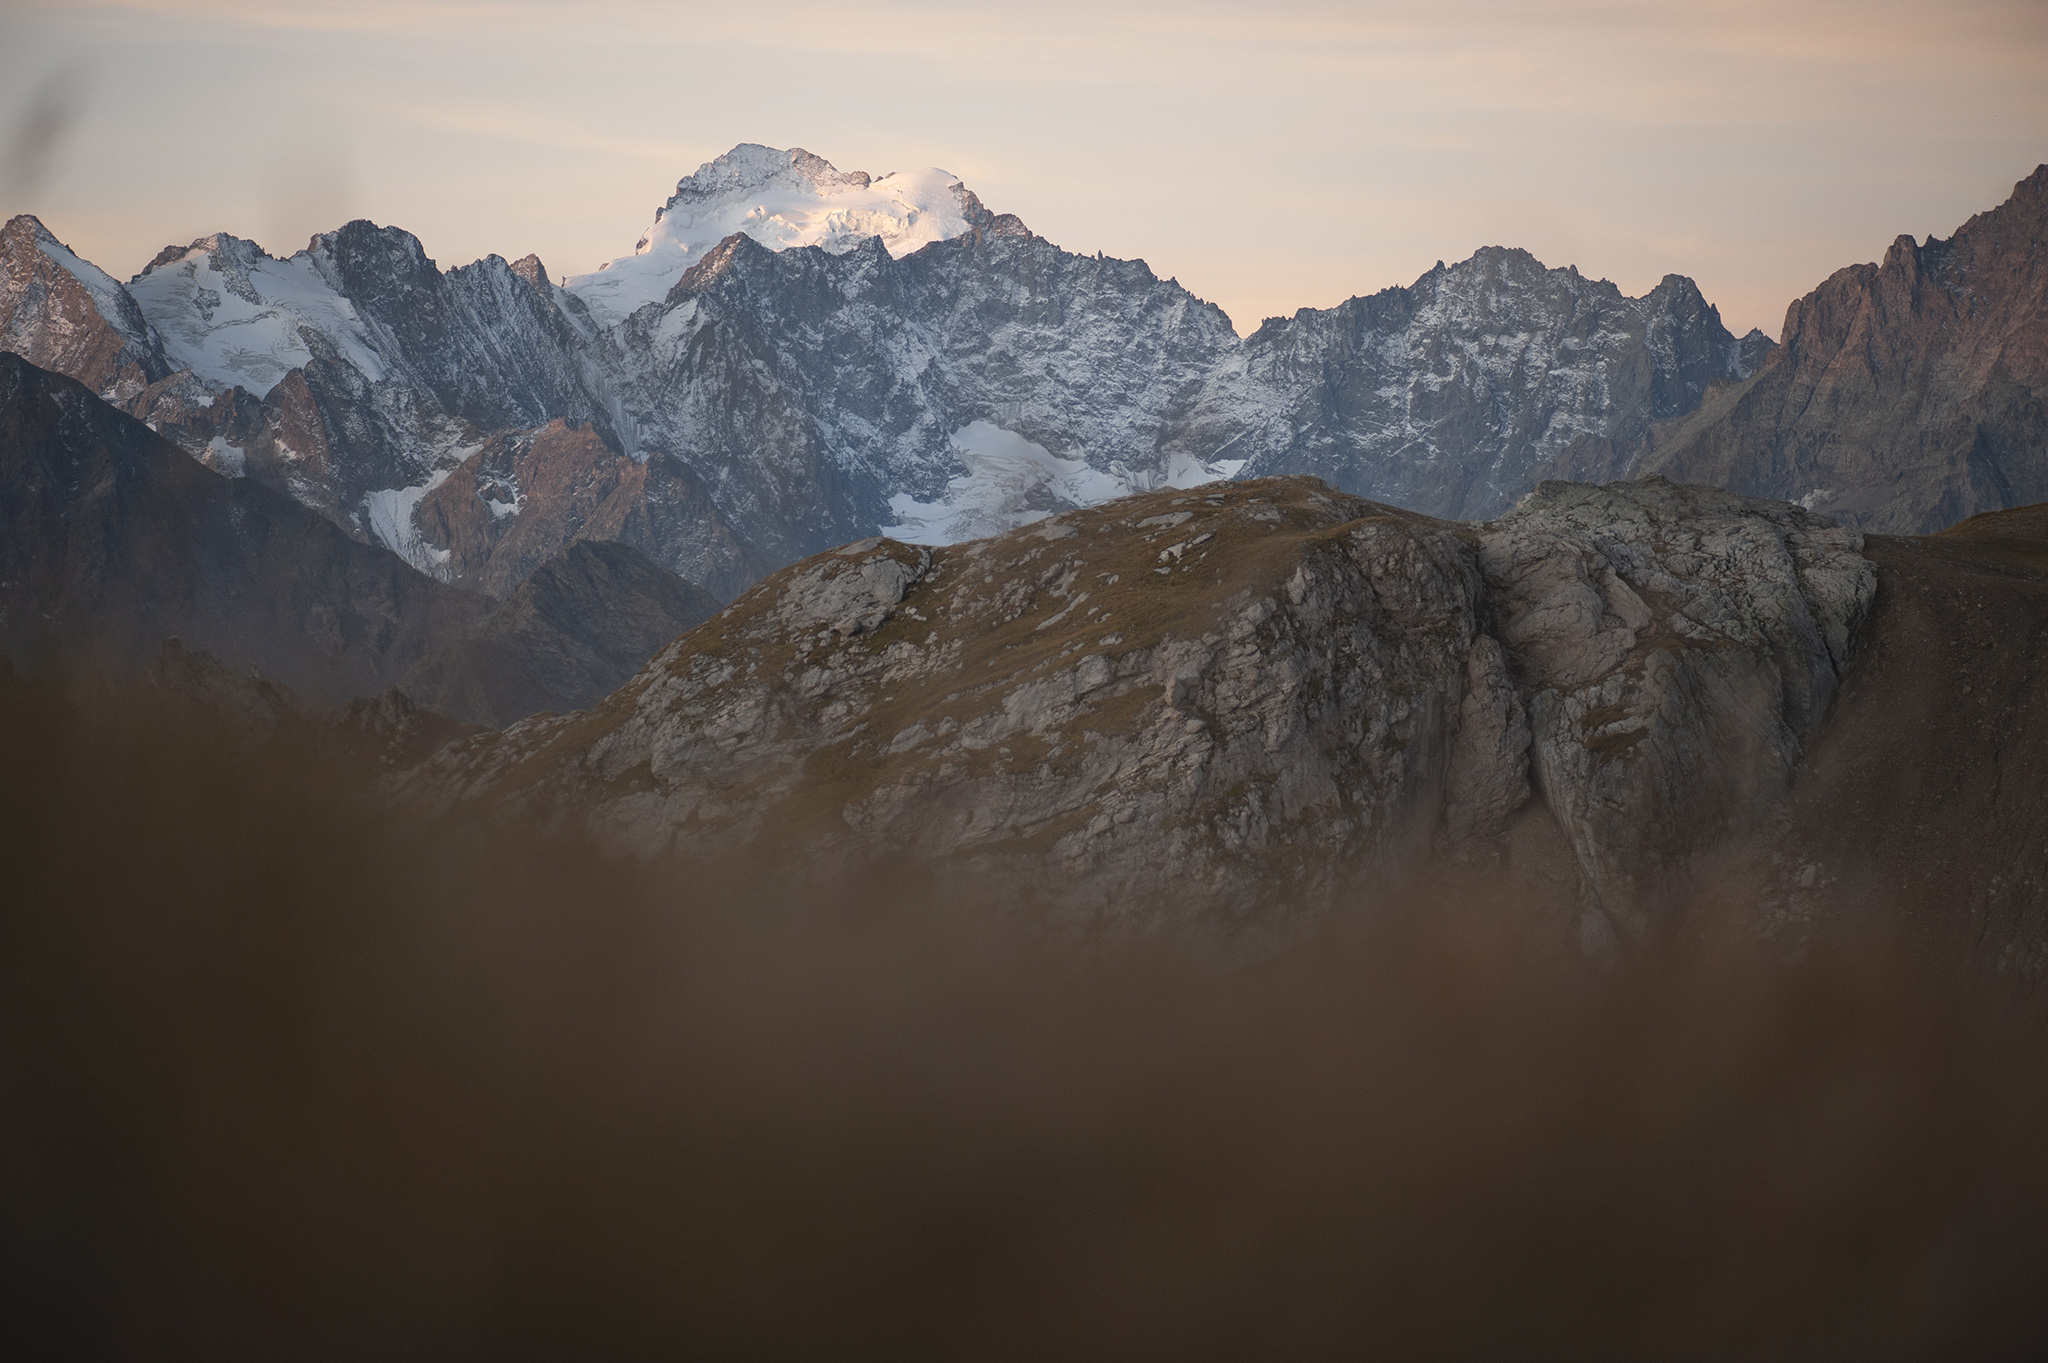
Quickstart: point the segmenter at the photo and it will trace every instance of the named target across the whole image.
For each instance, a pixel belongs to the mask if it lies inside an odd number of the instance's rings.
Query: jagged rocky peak
[[[421,242],[413,234],[395,226],[381,226],[366,219],[356,219],[331,232],[320,234],[309,244],[309,255],[344,293],[358,300],[424,287],[433,288],[441,274],[437,263],[427,255]]]
[[[182,264],[197,257],[203,258],[216,270],[245,272],[260,261],[274,258],[255,242],[222,232],[201,237],[184,246],[166,245],[130,283],[134,283],[160,270]]]
[[[1738,392],[1704,405],[1669,437],[1655,441],[1634,467],[1800,502],[1872,531],[1926,533],[1981,511],[2048,499],[2048,325],[2048,165],[2019,181],[2007,203],[1969,218],[1949,239],[1896,237],[1880,262],[1844,267],[1788,308],[1780,348]]]
[[[22,214],[0,227],[0,350],[11,351],[43,367],[72,376],[109,401],[128,402],[174,369],[137,303],[116,280],[69,250],[35,216]]]
[[[1243,362],[1211,375],[1201,406],[1216,431],[1243,422],[1232,449],[1248,457],[1244,476],[1308,472],[1354,493],[1438,515],[1474,520],[1503,513],[1552,469],[1602,468],[1638,447],[1652,421],[1691,412],[1713,386],[1746,378],[1766,341],[1733,338],[1691,280],[1673,275],[1639,298],[1627,297],[1613,282],[1585,277],[1574,267],[1550,268],[1526,250],[1489,246],[1453,266],[1440,263],[1414,283],[1267,322],[1246,342]]]
[[[739,232],[774,250],[813,245],[837,254],[876,237],[897,257],[930,243],[962,235],[990,216],[956,176],[933,166],[874,177],[863,171],[842,171],[810,151],[741,144],[683,178],[631,255],[563,282],[602,321],[614,324],[642,306],[660,300],[681,275],[713,246]]]
[[[509,264],[512,273],[546,296],[550,294],[553,286],[545,267],[536,253],[529,254]]]

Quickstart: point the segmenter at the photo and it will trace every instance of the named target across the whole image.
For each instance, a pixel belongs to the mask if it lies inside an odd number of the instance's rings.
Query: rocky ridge
[[[1255,918],[1271,885],[1313,893],[1388,880],[1436,853],[1500,864],[1566,845],[1587,935],[1638,934],[1781,804],[1792,766],[1847,664],[1850,639],[1875,590],[1858,537],[1798,508],[1652,480],[1597,489],[1546,485],[1512,514],[1488,525],[1450,525],[1290,477],[1150,494],[1058,516],[991,540],[937,549],[871,538],[784,569],[677,642],[599,707],[456,743],[402,783],[402,791],[442,809],[484,803],[536,811],[641,847],[743,845],[770,830],[823,856],[907,852],[1013,882],[1052,887],[1098,913],[1116,913],[1170,883],[1178,915],[1209,922]]]
[[[1924,535],[1979,512],[2048,500],[2048,186],[2048,164],[2018,183],[2006,204],[1971,218],[1948,240],[1898,237],[1881,262],[1844,268],[1788,308],[1781,345],[1752,380],[1711,400],[1637,459],[1571,466],[1575,477],[1623,466],[1800,502],[1867,529]]]
[[[1454,267],[1439,265],[1412,285],[1267,322],[1245,342],[1243,353],[1209,380],[1200,410],[1242,424],[1231,451],[1248,457],[1243,477],[1306,472],[1359,495],[1452,519],[1485,519],[1509,509],[1553,465],[1635,451],[1654,422],[1689,414],[1714,387],[1748,378],[1774,346],[1760,331],[1734,339],[1691,280],[1671,274],[1639,299],[1573,268],[1547,269],[1527,251],[1487,248]]]
[[[1139,490],[1197,484],[1238,470],[1315,472],[1340,485],[1441,516],[1504,512],[1541,466],[1573,450],[1626,445],[1647,422],[1679,414],[1713,383],[1747,375],[1757,343],[1735,341],[1686,281],[1670,280],[1640,301],[1514,252],[1488,251],[1403,289],[1274,322],[1242,341],[1222,312],[1138,262],[1074,256],[987,209],[960,183],[872,181],[802,153],[742,147],[682,182],[637,261],[688,259],[686,272],[631,309],[592,310],[589,276],[563,289],[534,258],[438,270],[408,233],[356,221],[283,261],[224,234],[167,250],[124,287],[77,260],[26,217],[0,238],[0,330],[17,351],[64,367],[222,472],[267,482],[434,575],[507,593],[544,553],[497,551],[498,540],[626,537],[670,570],[728,596],[774,566],[880,530],[938,542]],[[559,442],[564,431],[604,451],[579,456],[614,492],[493,498],[520,446]],[[824,217],[739,216],[741,229],[706,247],[697,221],[809,185]],[[830,205],[869,193],[892,195],[888,231]],[[978,422],[1022,443],[1028,458],[994,458],[965,438]],[[687,252],[656,252],[652,237],[672,228]],[[513,534],[530,515],[545,531]]]

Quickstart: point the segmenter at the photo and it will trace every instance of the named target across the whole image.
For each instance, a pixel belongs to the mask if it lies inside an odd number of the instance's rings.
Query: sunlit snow
[[[238,385],[261,397],[292,369],[306,365],[314,356],[306,333],[316,333],[373,382],[383,377],[386,369],[353,305],[323,277],[312,254],[302,251],[286,261],[273,258],[252,243],[224,234],[200,240],[177,259],[154,266],[130,283],[127,289],[163,338],[172,363],[191,370],[202,382],[222,389]]]
[[[891,254],[901,256],[928,243],[958,236],[969,230],[956,177],[936,167],[892,173],[873,179],[863,172],[842,172],[803,149],[780,150],[744,143],[684,178],[632,255],[619,258],[595,272],[565,279],[562,285],[580,298],[602,324],[614,325],[640,307],[659,300],[707,250],[738,231],[774,250],[814,244],[837,255],[869,238],[880,237]]]

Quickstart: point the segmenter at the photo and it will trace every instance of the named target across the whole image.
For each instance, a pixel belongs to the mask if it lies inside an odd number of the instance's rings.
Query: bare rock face
[[[672,645],[607,701],[582,715],[540,718],[451,747],[402,783],[407,793],[444,808],[484,797],[582,824],[636,846],[735,845],[772,831],[821,853],[917,852],[1016,882],[1056,885],[1073,902],[1112,912],[1170,885],[1180,912],[1227,921],[1255,916],[1275,883],[1297,892],[1386,883],[1433,853],[1499,860],[1534,791],[1572,849],[1591,932],[1678,905],[1695,876],[1744,833],[1744,810],[1773,808],[1805,737],[1827,705],[1874,587],[1856,536],[1795,508],[1654,481],[1606,488],[1545,487],[1502,522],[1471,528],[1395,511],[1295,477],[1130,498],[971,544],[933,550],[872,538],[787,568]]]
[[[1590,902],[1626,930],[1647,925],[1631,917],[1673,907],[1727,849],[1743,846],[1779,815],[1796,760],[1848,666],[1851,639],[1876,594],[1874,570],[1861,554],[1862,536],[1800,509],[1652,479],[1603,487],[1545,483],[1512,514],[1482,530],[1480,558],[1503,639],[1513,653],[1530,717],[1530,757],[1537,787],[1578,857]],[[1589,918],[1587,930],[1600,935],[1607,924]]]
[[[413,789],[447,802],[496,791],[640,842],[742,841],[766,830],[801,833],[819,850],[910,850],[1026,881],[1052,873],[1083,902],[1113,908],[1123,892],[1186,884],[1190,911],[1251,912],[1272,875],[1313,888],[1363,864],[1395,870],[1428,854],[1451,769],[1482,585],[1473,546],[1444,525],[1370,505],[1301,478],[1237,485],[1205,495],[1154,494],[1056,518],[1000,538],[944,550],[869,539],[784,570],[663,653],[629,685],[587,715],[529,721],[492,740],[456,746],[413,778]]]
[[[702,480],[675,458],[659,452],[637,459],[616,452],[596,428],[556,420],[539,429],[495,435],[421,499],[411,519],[417,550],[443,579],[506,599],[536,569],[579,540],[626,543],[725,600],[760,577],[766,569],[725,522]]]
[[[1467,661],[1465,693],[1459,709],[1444,812],[1446,845],[1455,852],[1468,854],[1500,838],[1531,796],[1528,756],[1531,736],[1526,708],[1517,692],[1501,645],[1489,635],[1477,636]]]
[[[119,283],[75,255],[32,216],[18,215],[0,228],[0,350],[13,352],[42,368],[66,374],[109,401],[125,403],[174,369],[140,310]]]
[[[1526,251],[1489,247],[1448,268],[1441,263],[1413,284],[1267,322],[1207,378],[1199,415],[1249,462],[1244,476],[1309,472],[1353,493],[1440,516],[1476,520],[1502,514],[1533,487],[1543,468],[1562,460],[1595,459],[1637,449],[1654,421],[1690,414],[1714,385],[1748,378],[1773,345],[1759,333],[1735,339],[1691,280],[1672,274],[1639,299],[1570,268],[1548,269]]]
[[[2019,182],[2007,203],[1970,219],[1950,239],[1898,237],[1881,263],[1845,267],[1788,308],[1781,346],[1748,383],[1711,399],[1632,466],[1640,470],[1800,502],[1860,528],[1896,533],[1931,533],[1977,512],[2048,500],[2048,165]],[[1593,466],[1578,466],[1568,476],[1587,477]]]

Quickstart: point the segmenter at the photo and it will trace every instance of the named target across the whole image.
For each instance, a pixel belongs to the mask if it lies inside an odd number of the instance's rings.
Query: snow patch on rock
[[[1104,471],[1078,459],[1062,459],[1020,434],[980,419],[952,433],[952,448],[966,471],[950,480],[942,497],[926,503],[907,493],[890,498],[890,508],[899,521],[881,533],[912,544],[945,545],[1004,533],[1063,511],[1093,506],[1138,492],[1198,486],[1233,476],[1243,460],[1206,464],[1184,455],[1172,456],[1163,472],[1131,468],[1118,461]]]
[[[376,540],[424,573],[443,579],[453,551],[434,547],[421,536],[414,522],[414,512],[419,502],[452,474],[456,464],[439,469],[424,483],[404,488],[371,491],[365,497],[364,508],[370,531]]]
[[[36,245],[43,254],[78,281],[89,293],[99,313],[113,329],[132,342],[147,346],[149,339],[144,327],[136,325],[131,308],[122,306],[125,292],[119,282],[96,266],[78,256],[54,237],[39,221],[34,221]]]
[[[246,450],[242,447],[231,445],[221,436],[215,435],[210,440],[201,461],[228,477],[238,478],[246,475]]]

